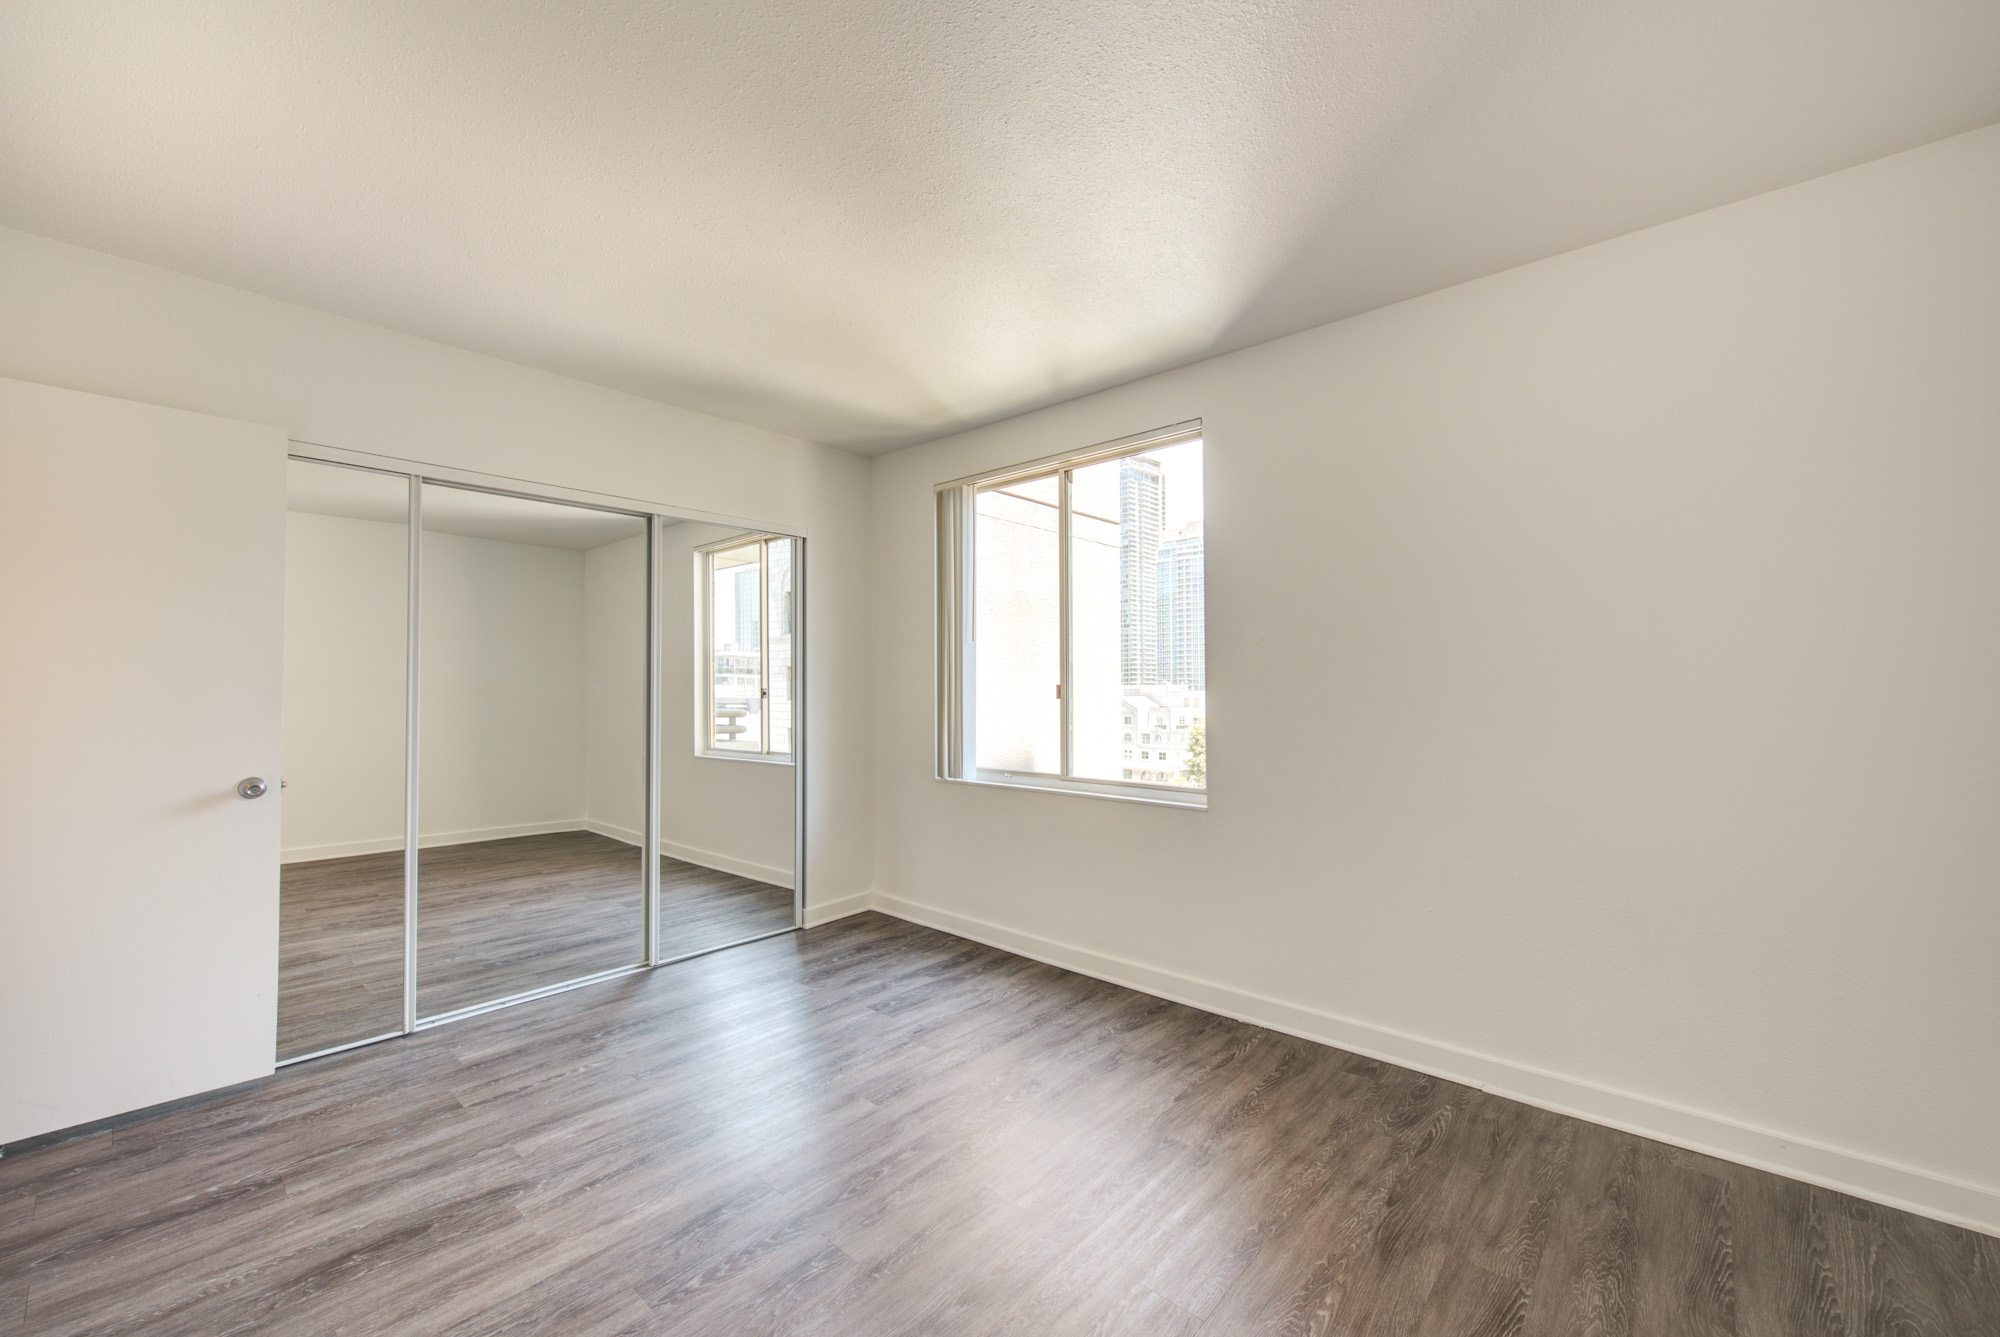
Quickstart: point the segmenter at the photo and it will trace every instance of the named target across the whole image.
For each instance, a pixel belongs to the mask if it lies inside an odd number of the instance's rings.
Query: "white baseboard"
[[[1791,1137],[1778,1132],[1532,1068],[1038,936],[879,892],[868,898],[883,913],[1139,991],[1484,1090],[1497,1095],[2000,1237],[2000,1190]]]
[[[580,817],[572,819],[520,824],[473,830],[423,834],[419,840],[419,848],[448,846],[531,835],[548,834],[590,829],[589,823]],[[404,848],[404,837],[398,835],[379,839],[289,848],[280,852],[282,864],[396,851]]]
[[[792,870],[762,864],[725,854],[661,840],[660,854],[706,868],[752,879],[789,890],[794,886]],[[580,823],[582,828],[637,847],[643,844],[643,833],[597,821],[593,819]]]
[[[817,904],[809,899],[806,907],[805,927],[814,927],[875,908],[875,897],[872,893],[864,892]]]

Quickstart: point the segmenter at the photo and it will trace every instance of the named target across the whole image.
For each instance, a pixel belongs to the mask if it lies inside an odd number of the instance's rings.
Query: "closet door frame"
[[[790,932],[803,927],[806,901],[806,602],[807,534],[757,520],[357,452],[293,439],[288,446],[289,459],[402,478],[408,489],[406,668],[403,985],[402,1028],[276,1061],[282,1067],[421,1031],[453,1021]],[[417,1013],[417,936],[419,903],[422,529],[423,488],[425,483],[633,516],[647,524],[647,587],[644,842],[651,856],[643,858],[643,958],[639,962],[431,1016]],[[792,696],[794,799],[793,920],[791,926],[670,958],[661,957],[660,887],[662,678],[664,637],[664,525],[677,519],[731,525],[794,541],[793,598],[795,680]]]

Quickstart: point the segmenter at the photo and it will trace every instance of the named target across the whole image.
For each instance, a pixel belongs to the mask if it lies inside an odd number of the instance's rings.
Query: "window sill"
[[[947,783],[1036,790],[1127,802],[1205,811],[1208,806],[1208,792],[1138,784],[1068,780],[1050,776],[994,771],[979,771],[975,777],[959,778],[941,778]]]
[[[695,754],[697,759],[722,760],[791,767],[795,762],[791,754],[764,754],[709,750],[698,750]]]

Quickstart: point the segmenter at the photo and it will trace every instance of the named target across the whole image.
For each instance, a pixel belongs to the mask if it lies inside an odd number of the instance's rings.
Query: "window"
[[[1136,772],[1126,768],[1135,731],[1141,744],[1167,744],[1167,727],[1200,728],[1205,720],[1203,443],[1198,422],[947,484],[939,488],[940,623],[939,772],[943,778],[1039,787],[1205,806],[1205,765]]]
[[[793,711],[793,540],[780,537],[756,537],[696,551],[704,603],[702,618],[705,667],[699,689],[697,736],[703,755],[786,761],[790,759]]]

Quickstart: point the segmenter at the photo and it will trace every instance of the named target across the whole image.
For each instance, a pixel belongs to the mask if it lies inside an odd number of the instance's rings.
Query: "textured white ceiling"
[[[1289,332],[2000,120],[2000,4],[1993,0],[1455,0],[1330,0],[954,2],[710,0],[286,0],[14,0],[0,8],[0,222],[785,432],[873,453]]]

